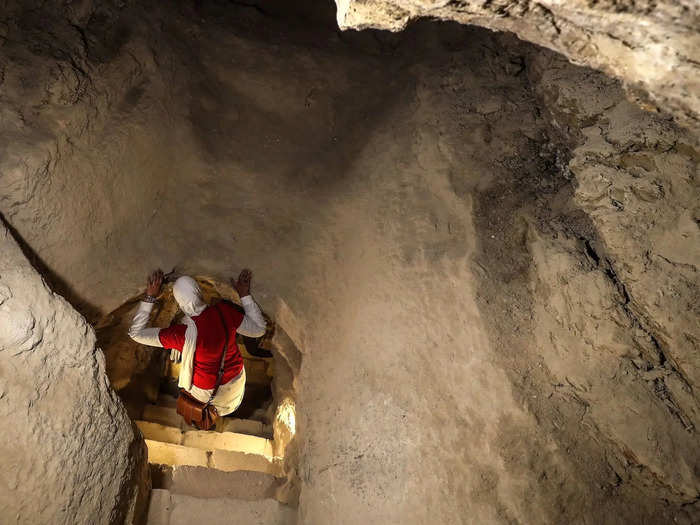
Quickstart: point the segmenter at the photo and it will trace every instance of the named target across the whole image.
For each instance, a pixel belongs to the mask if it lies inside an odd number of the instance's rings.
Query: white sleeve
[[[163,348],[159,338],[160,328],[147,328],[147,326],[154,303],[141,301],[132,321],[128,334],[133,340],[141,344]]]
[[[237,333],[246,336],[255,338],[263,336],[266,330],[266,322],[263,317],[260,308],[251,296],[248,295],[240,299],[242,303],[245,313],[245,315],[240,325],[237,330]]]

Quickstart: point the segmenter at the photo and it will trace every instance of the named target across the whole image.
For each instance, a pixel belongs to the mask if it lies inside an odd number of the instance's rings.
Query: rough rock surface
[[[554,136],[564,137],[573,146],[567,172],[577,182],[573,200],[595,228],[581,228],[578,233],[594,263],[603,271],[620,295],[619,299],[628,322],[636,330],[640,355],[634,356],[637,365],[647,369],[661,367],[653,381],[670,381],[683,391],[695,390],[700,387],[700,306],[700,295],[697,264],[700,259],[700,230],[697,223],[700,209],[697,199],[698,150],[693,147],[695,137],[673,125],[668,119],[649,114],[623,99],[619,87],[601,75],[568,64],[559,56],[543,53],[532,59],[530,71],[535,88],[550,116]]]
[[[0,500],[4,523],[32,524],[37,523],[93,524],[130,523],[143,513],[148,496],[146,453],[143,442],[107,380],[103,353],[96,348],[94,332],[84,319],[61,297],[52,292],[29,263],[3,223],[0,228],[0,413],[4,421],[0,449],[2,460]]]
[[[648,115],[626,101],[617,82],[510,37],[452,24],[416,23],[401,34],[336,32],[328,19],[309,23],[269,6],[202,3],[195,6],[109,5],[66,19],[48,7],[8,23],[2,55],[3,75],[0,174],[0,210],[36,255],[36,264],[84,313],[111,311],[139,292],[148,269],[161,265],[223,280],[246,264],[255,270],[254,294],[303,354],[297,401],[301,490],[299,516],[302,523],[688,523],[698,522],[698,471],[697,326],[692,308],[697,306],[697,149],[666,115]]]
[[[626,100],[619,85],[599,73],[572,65],[558,55],[538,52],[527,57],[526,70],[548,126],[548,140],[532,152],[541,158],[534,171],[526,165],[514,165],[515,170],[478,195],[477,227],[482,251],[476,257],[480,309],[485,315],[490,335],[523,402],[540,423],[550,443],[525,428],[518,432],[529,446],[545,451],[528,468],[543,469],[541,484],[559,492],[558,508],[550,508],[550,521],[577,521],[581,486],[558,486],[551,470],[570,469],[580,472],[593,507],[605,509],[612,498],[624,500],[630,497],[630,490],[648,494],[634,505],[643,506],[661,493],[686,509],[676,520],[697,520],[698,476],[698,402],[694,392],[697,370],[697,313],[698,282],[695,263],[688,263],[683,272],[666,269],[667,260],[698,260],[699,233],[697,227],[687,228],[684,217],[697,215],[697,152],[686,145],[694,139],[664,118],[651,116]],[[606,521],[636,521],[627,505]],[[506,466],[515,476],[524,466],[516,453]],[[654,512],[646,517],[653,522],[666,521]],[[549,503],[539,500],[532,505],[546,510]],[[493,260],[510,259],[505,265],[493,265]]]
[[[700,4],[693,0],[634,1],[553,0],[478,0],[474,1],[436,0],[336,0],[338,25],[342,28],[375,28],[399,31],[417,17],[428,17],[481,26],[494,30],[512,32],[522,39],[557,51],[576,63],[599,69],[624,81],[627,86],[647,94],[652,102],[675,115],[680,123],[696,131],[700,129]]]

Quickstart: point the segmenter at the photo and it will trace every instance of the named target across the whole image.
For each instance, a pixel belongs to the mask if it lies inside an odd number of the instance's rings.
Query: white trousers
[[[234,412],[240,405],[243,399],[245,388],[246,376],[244,367],[239,374],[230,381],[220,386],[211,404],[216,408],[219,415],[224,416]],[[199,401],[206,403],[210,397],[213,389],[202,389],[194,385],[191,388],[188,392]]]

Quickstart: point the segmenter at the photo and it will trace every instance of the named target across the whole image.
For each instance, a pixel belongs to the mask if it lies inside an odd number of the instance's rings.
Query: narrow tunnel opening
[[[143,297],[137,295],[98,321],[95,327],[99,345],[105,354],[107,376],[146,441],[153,487],[205,497],[219,494],[227,497],[243,495],[247,498],[273,498],[295,506],[298,493],[296,474],[296,402],[295,379],[300,362],[300,354],[284,334],[284,330],[263,312],[267,325],[266,333],[257,339],[237,334],[235,344],[242,357],[246,376],[245,391],[241,404],[233,413],[219,417],[214,429],[203,431],[188,425],[177,412],[178,382],[181,366],[178,350],[145,346],[132,340],[128,333],[136,307]],[[173,296],[172,284],[166,283],[151,315],[149,326],[163,328],[183,322],[183,314]],[[233,287],[217,280],[199,276],[195,278],[200,287],[204,301],[211,306],[226,300],[244,313]]]

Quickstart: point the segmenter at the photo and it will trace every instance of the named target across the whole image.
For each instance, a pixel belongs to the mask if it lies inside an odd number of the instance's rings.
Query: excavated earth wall
[[[623,81],[630,91],[630,97],[648,102],[647,109],[652,110],[657,106],[674,115],[681,124],[698,132],[700,123],[700,66],[698,59],[700,44],[700,4],[692,0],[602,0],[541,0],[336,0],[338,25],[342,28],[372,28],[400,31],[412,20],[423,17],[470,24],[495,30],[512,32],[522,39],[556,51],[575,63],[601,70]]]
[[[671,114],[646,112],[629,99],[617,81],[513,37],[450,23],[417,22],[401,33],[335,31],[329,9],[210,2],[167,5],[56,2],[32,9],[8,3],[0,24],[0,211],[37,270],[91,322],[141,291],[145,274],[157,265],[224,281],[244,265],[255,271],[254,294],[304,356],[296,384],[301,486],[299,523],[666,523],[699,521],[697,294],[698,228],[697,137],[672,122],[692,122],[693,107],[681,107],[675,92],[638,78]],[[34,317],[41,321],[60,311],[73,321],[57,323],[56,332],[86,333],[85,340],[52,343],[60,356],[82,347],[76,366],[53,374],[51,388],[82,386],[105,421],[100,432],[74,424],[71,439],[53,437],[59,463],[78,443],[98,441],[89,460],[119,472],[118,483],[75,465],[64,483],[71,506],[66,522],[119,521],[126,515],[112,510],[133,499],[139,463],[133,428],[110,390],[90,328],[74,311],[42,287],[54,299]],[[24,490],[55,492],[56,478],[35,475],[31,441],[12,469],[24,482],[9,484],[18,506],[16,521],[41,522],[45,512],[29,505]],[[51,415],[34,403],[21,414],[29,421],[62,421],[75,405]],[[17,368],[24,374],[39,368],[42,354],[29,352]],[[28,268],[20,280],[40,281]]]
[[[5,225],[0,223],[0,409],[4,422],[0,452],[2,459],[0,504],[4,523],[131,523],[145,512],[150,486],[145,445],[107,379],[103,354],[95,345],[95,332],[78,313],[60,296],[51,291],[26,258]]]

